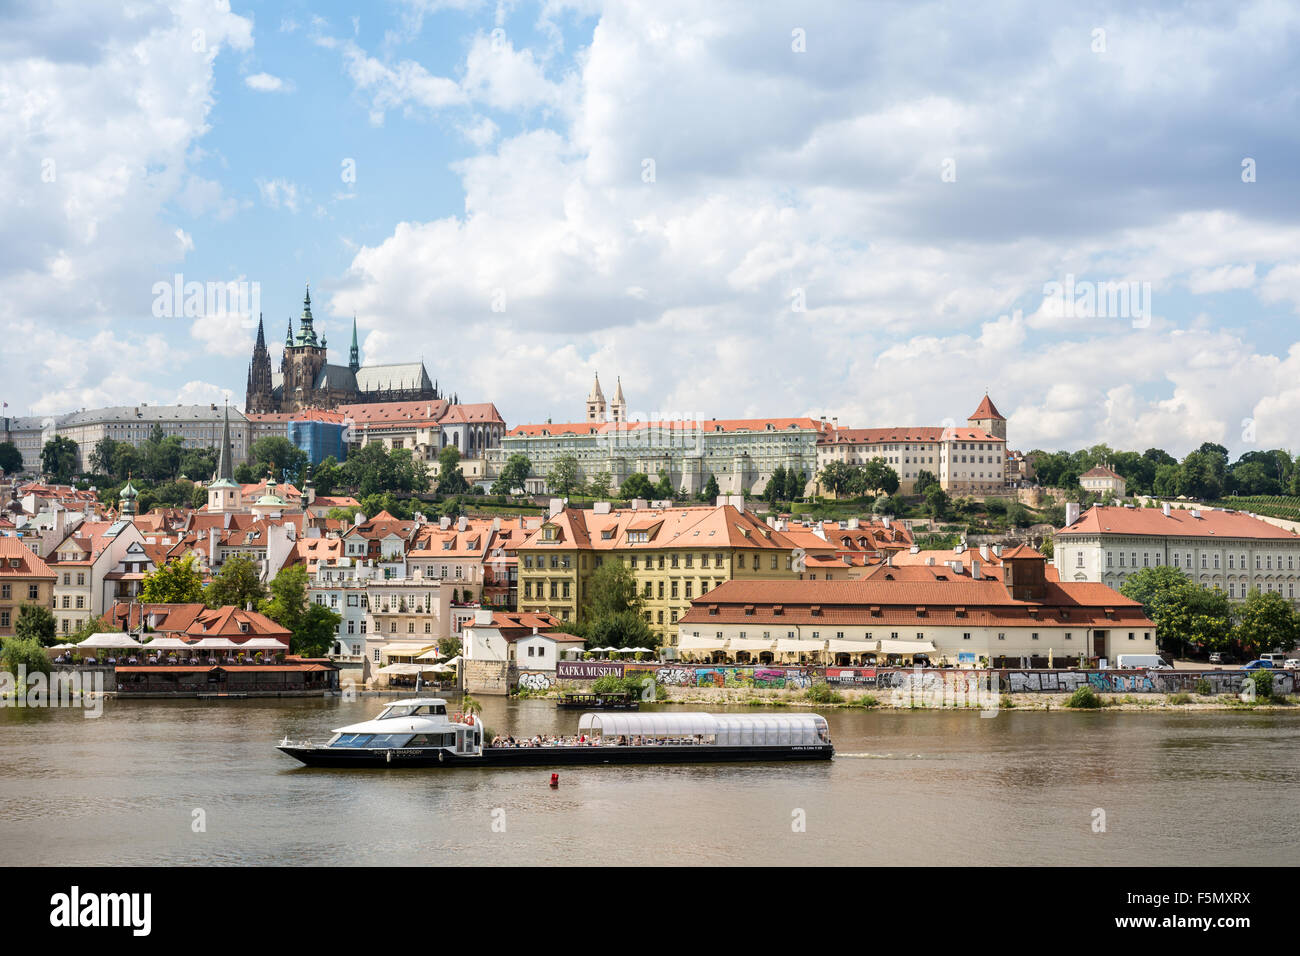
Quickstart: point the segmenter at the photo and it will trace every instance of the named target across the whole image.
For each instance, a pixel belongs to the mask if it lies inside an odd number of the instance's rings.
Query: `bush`
[[[1081,686],[1074,691],[1066,702],[1065,707],[1072,709],[1096,709],[1103,706],[1102,700],[1090,686]]]
[[[17,676],[20,665],[25,665],[26,674],[38,673],[51,674],[52,667],[49,656],[45,648],[36,639],[23,639],[11,637],[4,641],[3,647],[0,651],[0,668]]]
[[[1270,669],[1261,668],[1253,673],[1249,679],[1253,682],[1256,700],[1267,701],[1273,697],[1274,689],[1274,675]]]
[[[1195,685],[1195,694],[1202,696],[1211,696],[1213,693],[1213,689],[1209,680],[1205,678],[1199,678]]]
[[[811,685],[804,695],[807,700],[817,703],[827,704],[836,703],[842,703],[844,699],[843,695],[838,692],[825,682],[816,682]]]
[[[1172,705],[1185,705],[1193,702],[1193,698],[1189,693],[1183,692],[1178,692],[1168,696],[1167,702]]]

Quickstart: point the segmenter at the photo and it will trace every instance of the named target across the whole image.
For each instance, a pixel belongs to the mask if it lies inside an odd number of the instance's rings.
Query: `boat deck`
[[[629,745],[509,747],[487,747],[478,755],[430,749],[404,749],[382,750],[286,745],[278,747],[281,751],[309,766],[398,768],[405,767],[521,767],[619,764],[666,764],[764,762],[802,760],[827,760],[833,757],[833,745],[824,744],[804,746]]]

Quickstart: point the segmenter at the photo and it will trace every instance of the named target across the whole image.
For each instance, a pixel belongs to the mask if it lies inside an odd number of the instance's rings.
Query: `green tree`
[[[669,472],[665,469],[660,469],[658,473],[659,480],[653,487],[654,497],[660,500],[673,500],[675,496],[675,490]]]
[[[578,485],[579,481],[578,475],[579,469],[577,457],[567,454],[556,459],[552,468],[546,477],[548,487],[550,491],[564,497],[570,495]]]
[[[20,667],[24,668],[27,674],[38,673],[51,674],[52,668],[48,653],[38,641],[13,637],[5,640],[0,650],[0,667],[14,675],[18,676]]]
[[[642,473],[631,473],[623,482],[619,491],[619,496],[624,499],[640,498],[645,499],[653,498],[655,491],[654,486],[646,475]]]
[[[949,497],[939,484],[933,483],[928,486],[924,495],[928,511],[933,519],[940,519],[949,513],[950,502]]]
[[[206,603],[201,576],[193,554],[177,559],[172,559],[161,567],[146,573],[144,578],[141,600],[146,603]]]
[[[204,448],[188,449],[183,452],[179,466],[179,473],[192,481],[207,481],[215,474],[217,467],[218,453],[215,448]]]
[[[598,473],[591,479],[588,486],[587,493],[591,496],[598,499],[605,499],[609,497],[612,485],[612,477],[611,473],[606,471]]]
[[[207,589],[207,604],[213,608],[232,606],[244,609],[250,605],[254,608],[266,597],[266,590],[261,581],[257,565],[250,559],[237,555],[226,559],[218,573],[214,576]]]
[[[786,483],[786,470],[783,465],[778,465],[766,483],[762,497],[768,502],[770,506],[774,507],[779,499],[784,495]]]
[[[806,472],[798,471],[792,466],[786,470],[785,483],[783,494],[784,499],[792,502],[803,497],[807,481]]]
[[[114,632],[114,628],[109,624],[105,617],[91,617],[78,629],[67,635],[67,640],[72,643],[79,643],[94,634]]]
[[[463,474],[459,464],[461,457],[459,449],[452,445],[448,445],[439,451],[439,475],[435,493],[443,496],[461,494],[465,493],[468,489],[469,485]]]
[[[715,503],[721,493],[715,476],[711,473],[703,489],[699,495],[700,500],[710,503]]]
[[[43,605],[30,603],[20,606],[14,625],[15,636],[21,640],[31,640],[43,646],[53,646],[56,642],[56,620],[50,609]]]
[[[584,635],[588,646],[651,646],[655,638],[643,615],[643,605],[635,577],[627,566],[620,561],[612,560],[603,563],[594,571],[589,580],[584,608]]]
[[[328,652],[335,639],[341,616],[322,605],[308,602],[307,589],[307,574],[305,565],[297,564],[282,569],[269,584],[270,596],[261,602],[260,611],[291,632],[291,652],[305,656],[320,656]]]
[[[1141,603],[1146,613],[1157,625],[1157,643],[1162,650],[1182,656],[1191,648],[1206,650],[1227,650],[1231,636],[1231,612],[1227,597],[1220,591],[1199,587],[1178,569],[1162,566],[1141,569],[1129,577],[1120,588],[1122,594]]]
[[[43,471],[57,482],[68,482],[77,471],[79,450],[76,442],[64,436],[56,435],[44,444],[41,457]]]
[[[317,494],[327,496],[333,495],[343,484],[343,471],[334,456],[327,456],[312,469],[311,475]]]
[[[491,490],[494,495],[509,495],[526,488],[526,479],[530,476],[532,467],[530,461],[525,454],[516,453],[509,456]]]
[[[917,475],[914,486],[915,493],[924,497],[927,491],[930,486],[939,484],[938,480],[934,474],[927,470],[920,470]]]
[[[1236,613],[1236,622],[1232,632],[1232,638],[1245,654],[1252,656],[1275,651],[1286,652],[1292,650],[1300,637],[1300,622],[1290,603],[1279,593],[1252,589]]]
[[[866,492],[881,492],[887,495],[894,495],[899,487],[899,479],[896,471],[881,459],[873,458],[861,468],[861,491]]]
[[[95,445],[88,462],[91,471],[96,474],[114,478],[118,477],[113,473],[114,455],[118,442],[110,437],[104,437]]]
[[[824,490],[837,497],[849,492],[856,476],[857,469],[843,461],[832,461],[823,467],[818,476],[818,481]]]
[[[284,477],[296,484],[301,483],[309,463],[308,455],[290,442],[287,438],[278,436],[265,436],[252,443],[249,450],[249,457],[254,466],[254,472],[263,477],[269,470],[279,480]]]
[[[0,470],[7,475],[11,475],[23,470],[23,460],[21,452],[13,442],[7,441],[0,444]]]

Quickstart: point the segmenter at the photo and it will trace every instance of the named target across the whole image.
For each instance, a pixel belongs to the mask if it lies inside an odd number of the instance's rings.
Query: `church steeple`
[[[294,341],[292,323],[292,317],[290,317],[286,334],[285,347],[289,348],[293,347]]]
[[[354,314],[351,346],[349,356],[349,366],[351,370],[356,371],[360,368],[356,318]]]
[[[313,325],[313,318],[311,310],[310,289],[308,284],[305,294],[302,314],[300,320],[300,327],[297,339],[297,345],[315,347],[318,345]]]

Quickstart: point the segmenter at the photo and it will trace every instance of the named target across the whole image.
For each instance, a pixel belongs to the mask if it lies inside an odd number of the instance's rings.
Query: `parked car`
[[[1119,654],[1116,662],[1119,669],[1172,669],[1170,665],[1158,654]]]
[[[1209,663],[1214,664],[1221,664],[1225,663],[1224,656],[1221,652],[1214,652],[1209,655]]]
[[[1253,660],[1243,666],[1245,670],[1273,669],[1273,665],[1270,661],[1260,658],[1262,659]]]
[[[1300,659],[1290,658],[1284,662],[1284,669],[1291,670],[1300,670]]]

